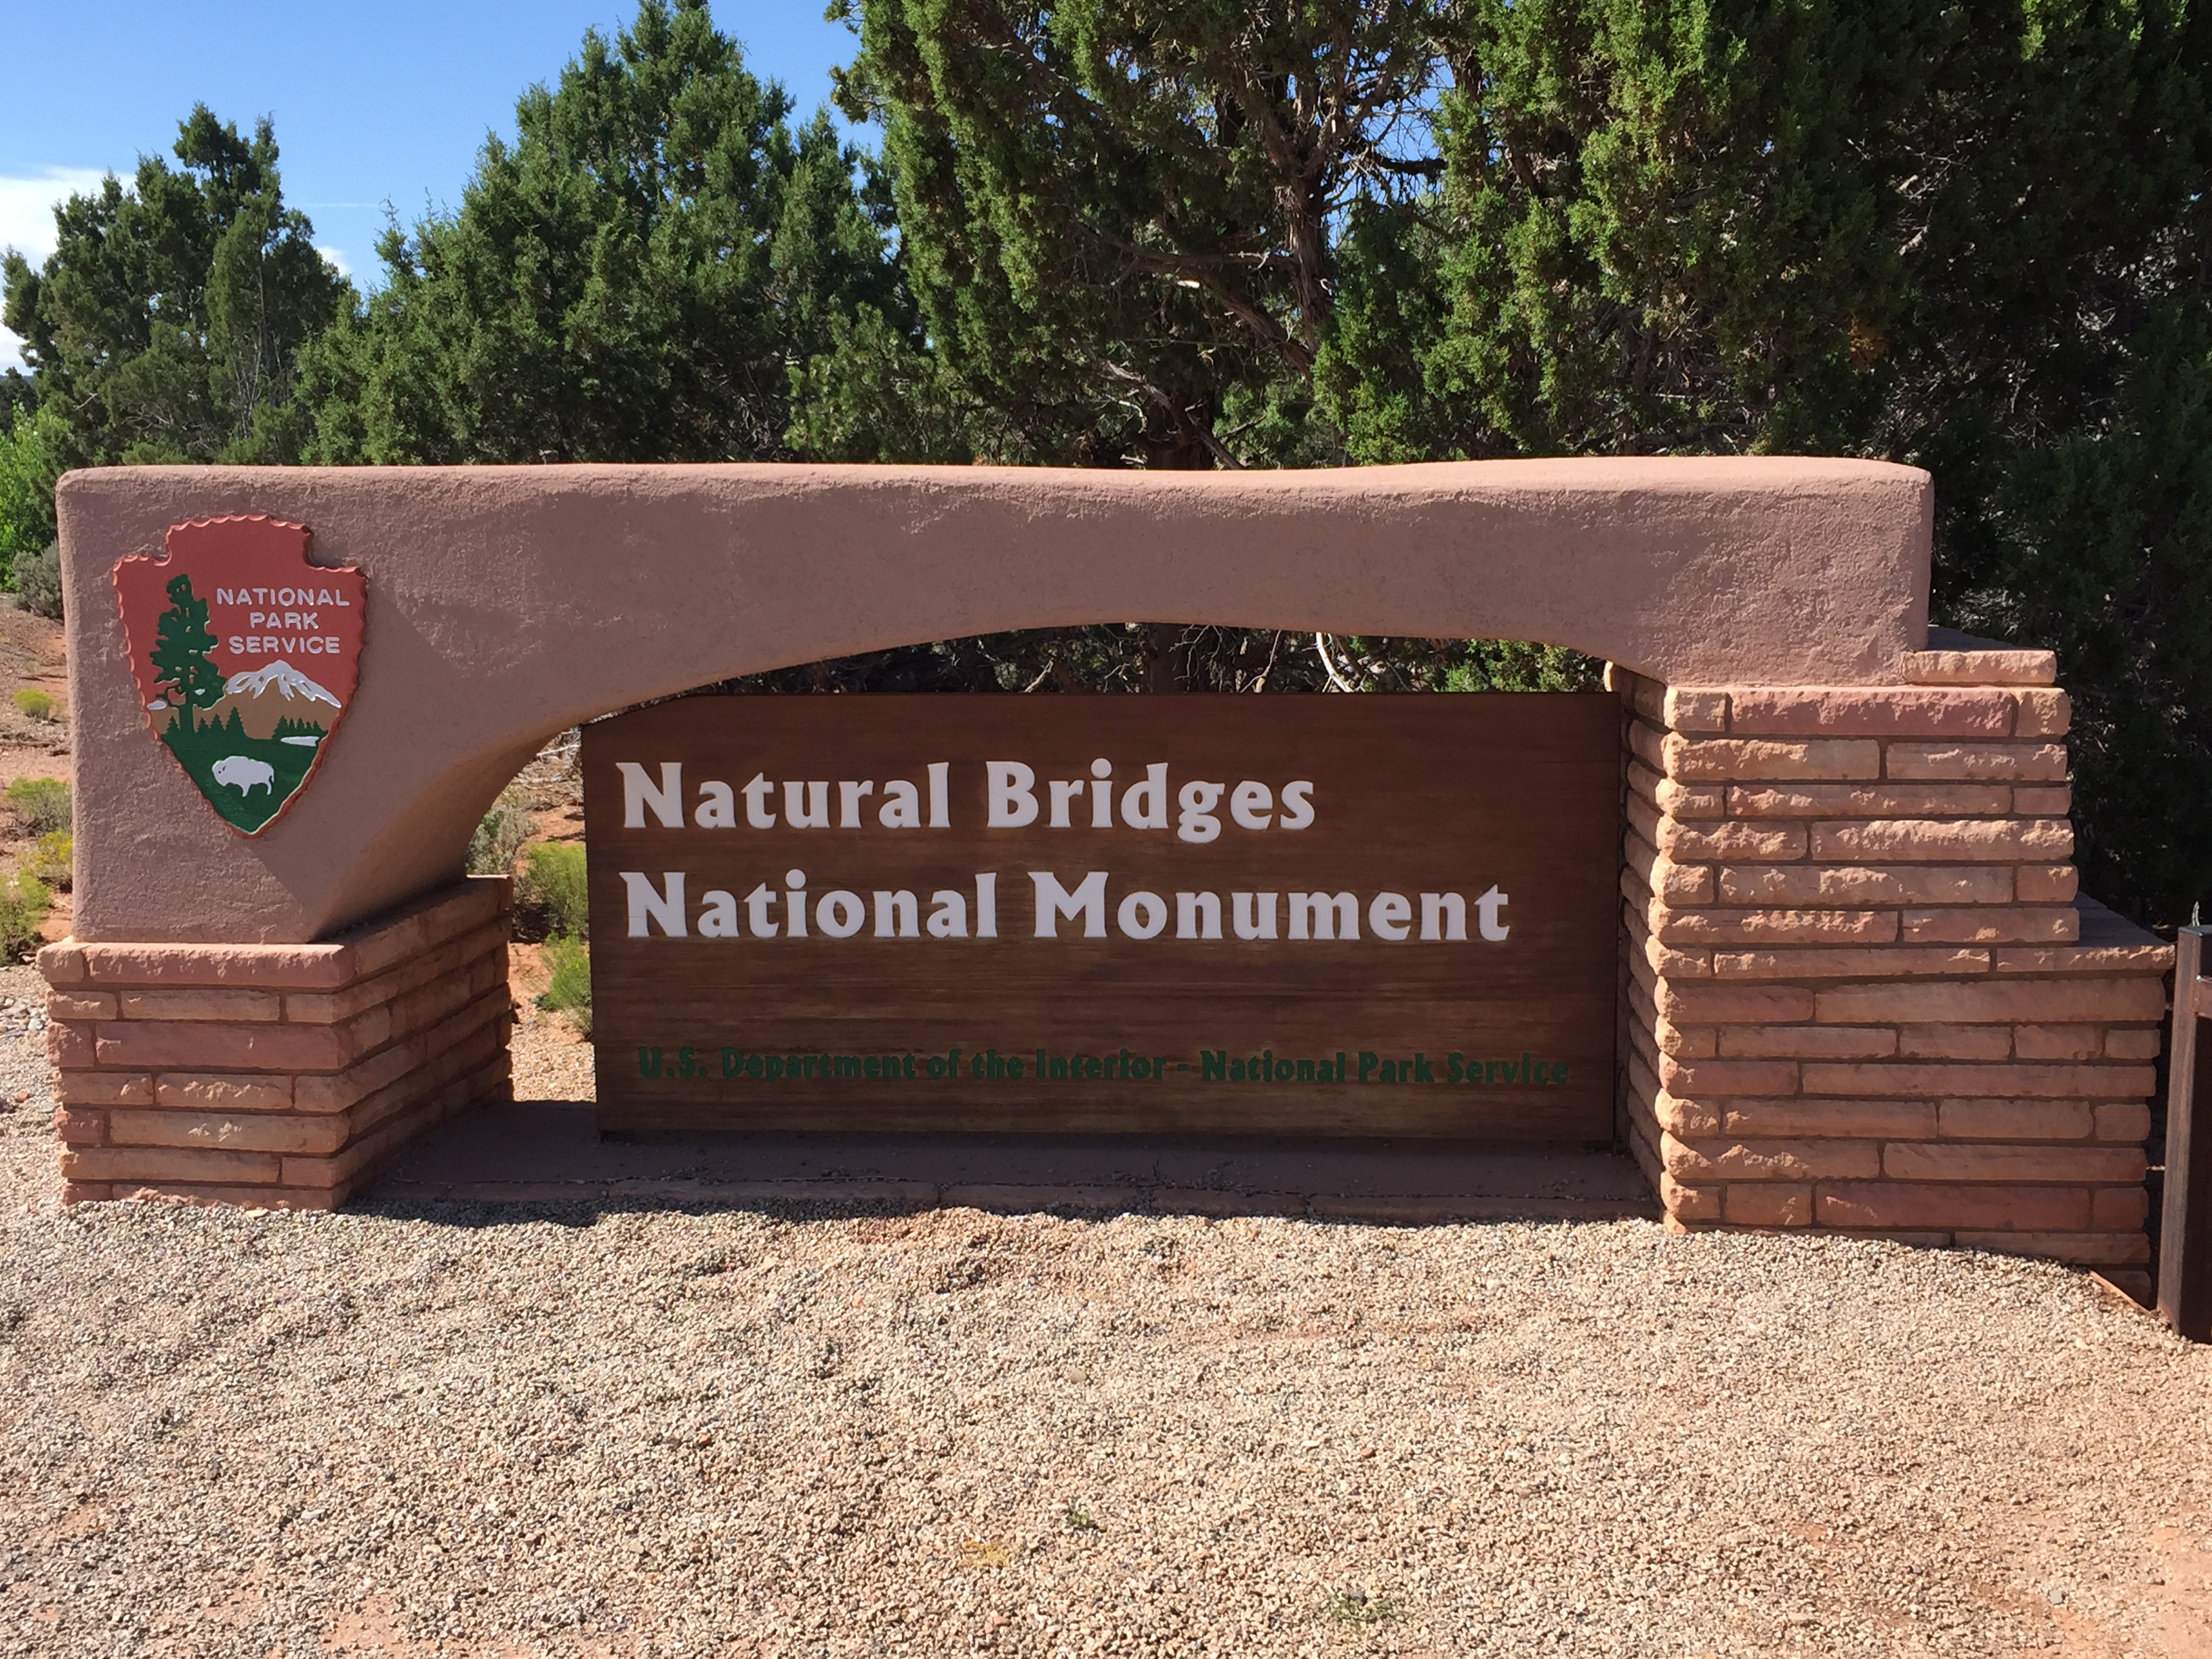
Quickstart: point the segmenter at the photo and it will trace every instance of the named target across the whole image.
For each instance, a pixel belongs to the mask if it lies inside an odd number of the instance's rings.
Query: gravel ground
[[[589,1043],[567,1040],[565,1033],[553,1033],[547,1041],[516,1042],[513,1079],[516,1099],[590,1102],[596,1097],[592,1066],[593,1051]],[[559,1017],[538,1014],[538,1020],[548,1022]]]
[[[2212,1352],[2190,1350],[2060,1268],[1871,1244],[1667,1234],[1649,1224],[1384,1227],[1239,1219],[386,1206],[317,1218],[148,1206],[57,1207],[36,1037],[0,1032],[0,1098],[34,1093],[0,1119],[0,1653],[130,1656],[915,1655],[2175,1655],[2212,1652]]]
[[[565,1015],[538,1011],[530,1000],[543,987],[544,975],[538,974],[534,984],[517,978],[515,998],[520,1024],[512,1041],[512,1083],[516,1100],[594,1101],[593,1048],[580,1038]]]

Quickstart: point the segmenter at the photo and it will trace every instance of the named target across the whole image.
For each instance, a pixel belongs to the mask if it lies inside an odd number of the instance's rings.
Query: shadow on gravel
[[[742,1210],[812,1219],[854,1218],[966,1207],[1004,1214],[1265,1217],[1403,1225],[1465,1221],[1657,1219],[1660,1208],[1634,1164],[1614,1149],[1486,1145],[1470,1142],[1107,1136],[747,1134],[612,1141],[599,1139],[589,1104],[536,1102],[482,1108],[454,1120],[405,1152],[349,1209],[466,1228],[539,1219],[580,1226],[614,1212]]]

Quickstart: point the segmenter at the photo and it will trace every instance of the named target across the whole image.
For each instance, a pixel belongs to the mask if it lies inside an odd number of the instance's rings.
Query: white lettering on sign
[[[1178,892],[1176,896],[1177,909],[1177,939],[1218,939],[1221,938],[1221,912],[1218,895],[1212,892]]]
[[[1104,902],[1109,872],[1095,871],[1089,873],[1073,891],[1061,886],[1054,872],[1030,872],[1036,890],[1035,936],[1042,939],[1057,937],[1057,920],[1083,918],[1085,938],[1105,938]]]
[[[1498,915],[1509,902],[1507,896],[1493,885],[1478,899],[1479,930],[1483,939],[1491,942],[1504,941],[1510,933],[1510,927],[1498,920]]]
[[[1090,869],[1070,887],[1055,871],[1031,871],[1034,939],[1060,939],[1061,923],[1079,924],[1079,937],[1314,943],[1468,943],[1470,902],[1462,891],[1354,891],[1235,892],[1118,890],[1110,870]],[[1313,781],[1175,779],[1166,762],[1121,769],[1103,757],[1091,763],[1088,777],[1042,779],[1028,762],[994,759],[979,763],[987,830],[1079,829],[1168,833],[1194,847],[1218,843],[1229,826],[1249,834],[1304,830],[1316,822]],[[624,872],[632,938],[803,939],[968,939],[996,938],[996,872],[977,872],[973,890],[878,889],[867,882],[810,894],[805,871],[792,869],[779,890],[767,874],[740,900],[734,890],[709,889],[699,896],[696,916],[684,908],[685,872]],[[924,762],[915,779],[774,779],[759,771],[740,786],[709,778],[687,790],[681,762],[618,762],[624,828],[732,831],[783,828],[833,832],[951,828],[951,763]],[[1477,939],[1495,945],[1510,938],[1509,896],[1494,884],[1472,902]]]
[[[852,938],[863,933],[879,939],[996,938],[995,872],[975,875],[972,936],[969,895],[957,889],[931,891],[926,918],[919,894],[909,890],[810,891],[805,871],[785,872],[781,895],[763,879],[740,902],[729,890],[710,889],[700,895],[696,926],[687,933],[686,872],[621,872],[628,903],[629,936],[712,939]],[[1222,939],[1223,897],[1212,891],[1177,891],[1172,898],[1142,889],[1114,895],[1111,872],[1091,870],[1070,888],[1054,872],[1030,871],[1035,900],[1033,938],[1059,939],[1060,922],[1080,922],[1084,939],[1109,938],[1108,914],[1121,936],[1141,941],[1168,936],[1181,939]],[[1397,944],[1417,937],[1411,923],[1418,901],[1420,941],[1466,943],[1466,899],[1457,892],[1402,894],[1383,890],[1366,900],[1367,937]],[[1287,894],[1290,941],[1341,943],[1362,940],[1360,896],[1348,890]],[[1232,935],[1245,941],[1277,939],[1280,893],[1231,893]],[[1510,901],[1494,884],[1476,901],[1480,938],[1502,943],[1511,931],[1498,917]],[[640,803],[650,808],[659,793],[641,771]]]
[[[932,938],[967,938],[967,907],[965,896],[957,890],[939,890],[930,895],[933,909],[927,923]]]
[[[681,763],[670,761],[660,765],[661,783],[656,787],[641,766],[633,763],[622,762],[617,766],[623,782],[623,828],[637,829],[645,827],[644,812],[649,807],[664,828],[683,828]]]
[[[1034,793],[1036,775],[1032,768],[1020,762],[986,762],[988,796],[987,826],[993,829],[1022,828],[1034,822],[1039,811]]]
[[[276,607],[316,605],[350,608],[349,604],[337,590],[287,587],[275,588],[216,588],[216,602],[228,605],[272,605]]]
[[[1136,779],[1117,793],[1114,763],[1103,757],[1091,763],[1090,778],[1044,780],[1048,807],[1040,801],[1037,771],[1024,761],[996,760],[983,762],[987,829],[1018,830],[1034,824],[1045,811],[1049,829],[1075,829],[1079,803],[1089,798],[1082,827],[1174,832],[1179,841],[1200,846],[1218,841],[1223,831],[1220,805],[1227,799],[1229,820],[1243,830],[1303,830],[1316,823],[1311,780],[1289,780],[1277,790],[1261,781],[1171,780],[1167,763],[1148,763]],[[738,829],[736,800],[743,796],[745,825],[760,830],[778,827],[841,830],[951,828],[951,762],[926,763],[927,814],[921,787],[910,779],[774,780],[759,772],[741,787],[711,779],[700,782],[690,823],[702,830]],[[625,828],[642,827],[632,817],[647,765],[625,760],[616,764],[625,782]],[[233,649],[279,648],[278,637],[233,639]],[[656,792],[653,809],[667,828],[684,827]],[[664,778],[681,773],[678,762],[654,763]]]
[[[624,872],[622,878],[627,891],[629,937],[649,938],[648,921],[658,924],[665,936],[679,938],[685,936],[684,895],[685,874],[678,871],[665,874],[665,892],[643,872]]]
[[[228,638],[228,647],[231,653],[256,654],[282,653],[291,654],[337,654],[340,649],[340,641],[337,636],[234,635]]]
[[[1323,940],[1339,939],[1352,939],[1359,937],[1358,898],[1352,892],[1345,891],[1335,894],[1293,892],[1290,895],[1290,938],[1296,940],[1310,938]]]
[[[1425,940],[1444,939],[1463,942],[1466,939],[1466,907],[1462,896],[1456,893],[1422,894],[1420,938]]]

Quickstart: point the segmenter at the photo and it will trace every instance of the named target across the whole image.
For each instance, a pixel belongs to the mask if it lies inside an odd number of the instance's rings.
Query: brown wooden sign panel
[[[583,746],[600,1125],[613,1133],[698,1128],[1258,1133],[1600,1141],[1611,1137],[1618,854],[1618,703],[1596,694],[1358,696],[769,696],[686,698],[588,726]]]

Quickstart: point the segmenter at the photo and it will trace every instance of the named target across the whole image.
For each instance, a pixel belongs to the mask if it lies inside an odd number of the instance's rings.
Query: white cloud
[[[52,255],[55,246],[54,208],[71,195],[96,192],[106,175],[101,170],[82,168],[47,168],[35,175],[25,177],[0,176],[0,246],[11,246],[36,261]]]
[[[97,191],[106,173],[98,169],[55,167],[28,176],[0,176],[0,248],[12,247],[36,264],[51,256],[56,245],[52,209],[70,196]],[[21,365],[20,338],[0,328],[0,371]]]
[[[350,279],[353,275],[353,268],[342,251],[333,246],[317,244],[316,250],[329,264],[342,276]]]

